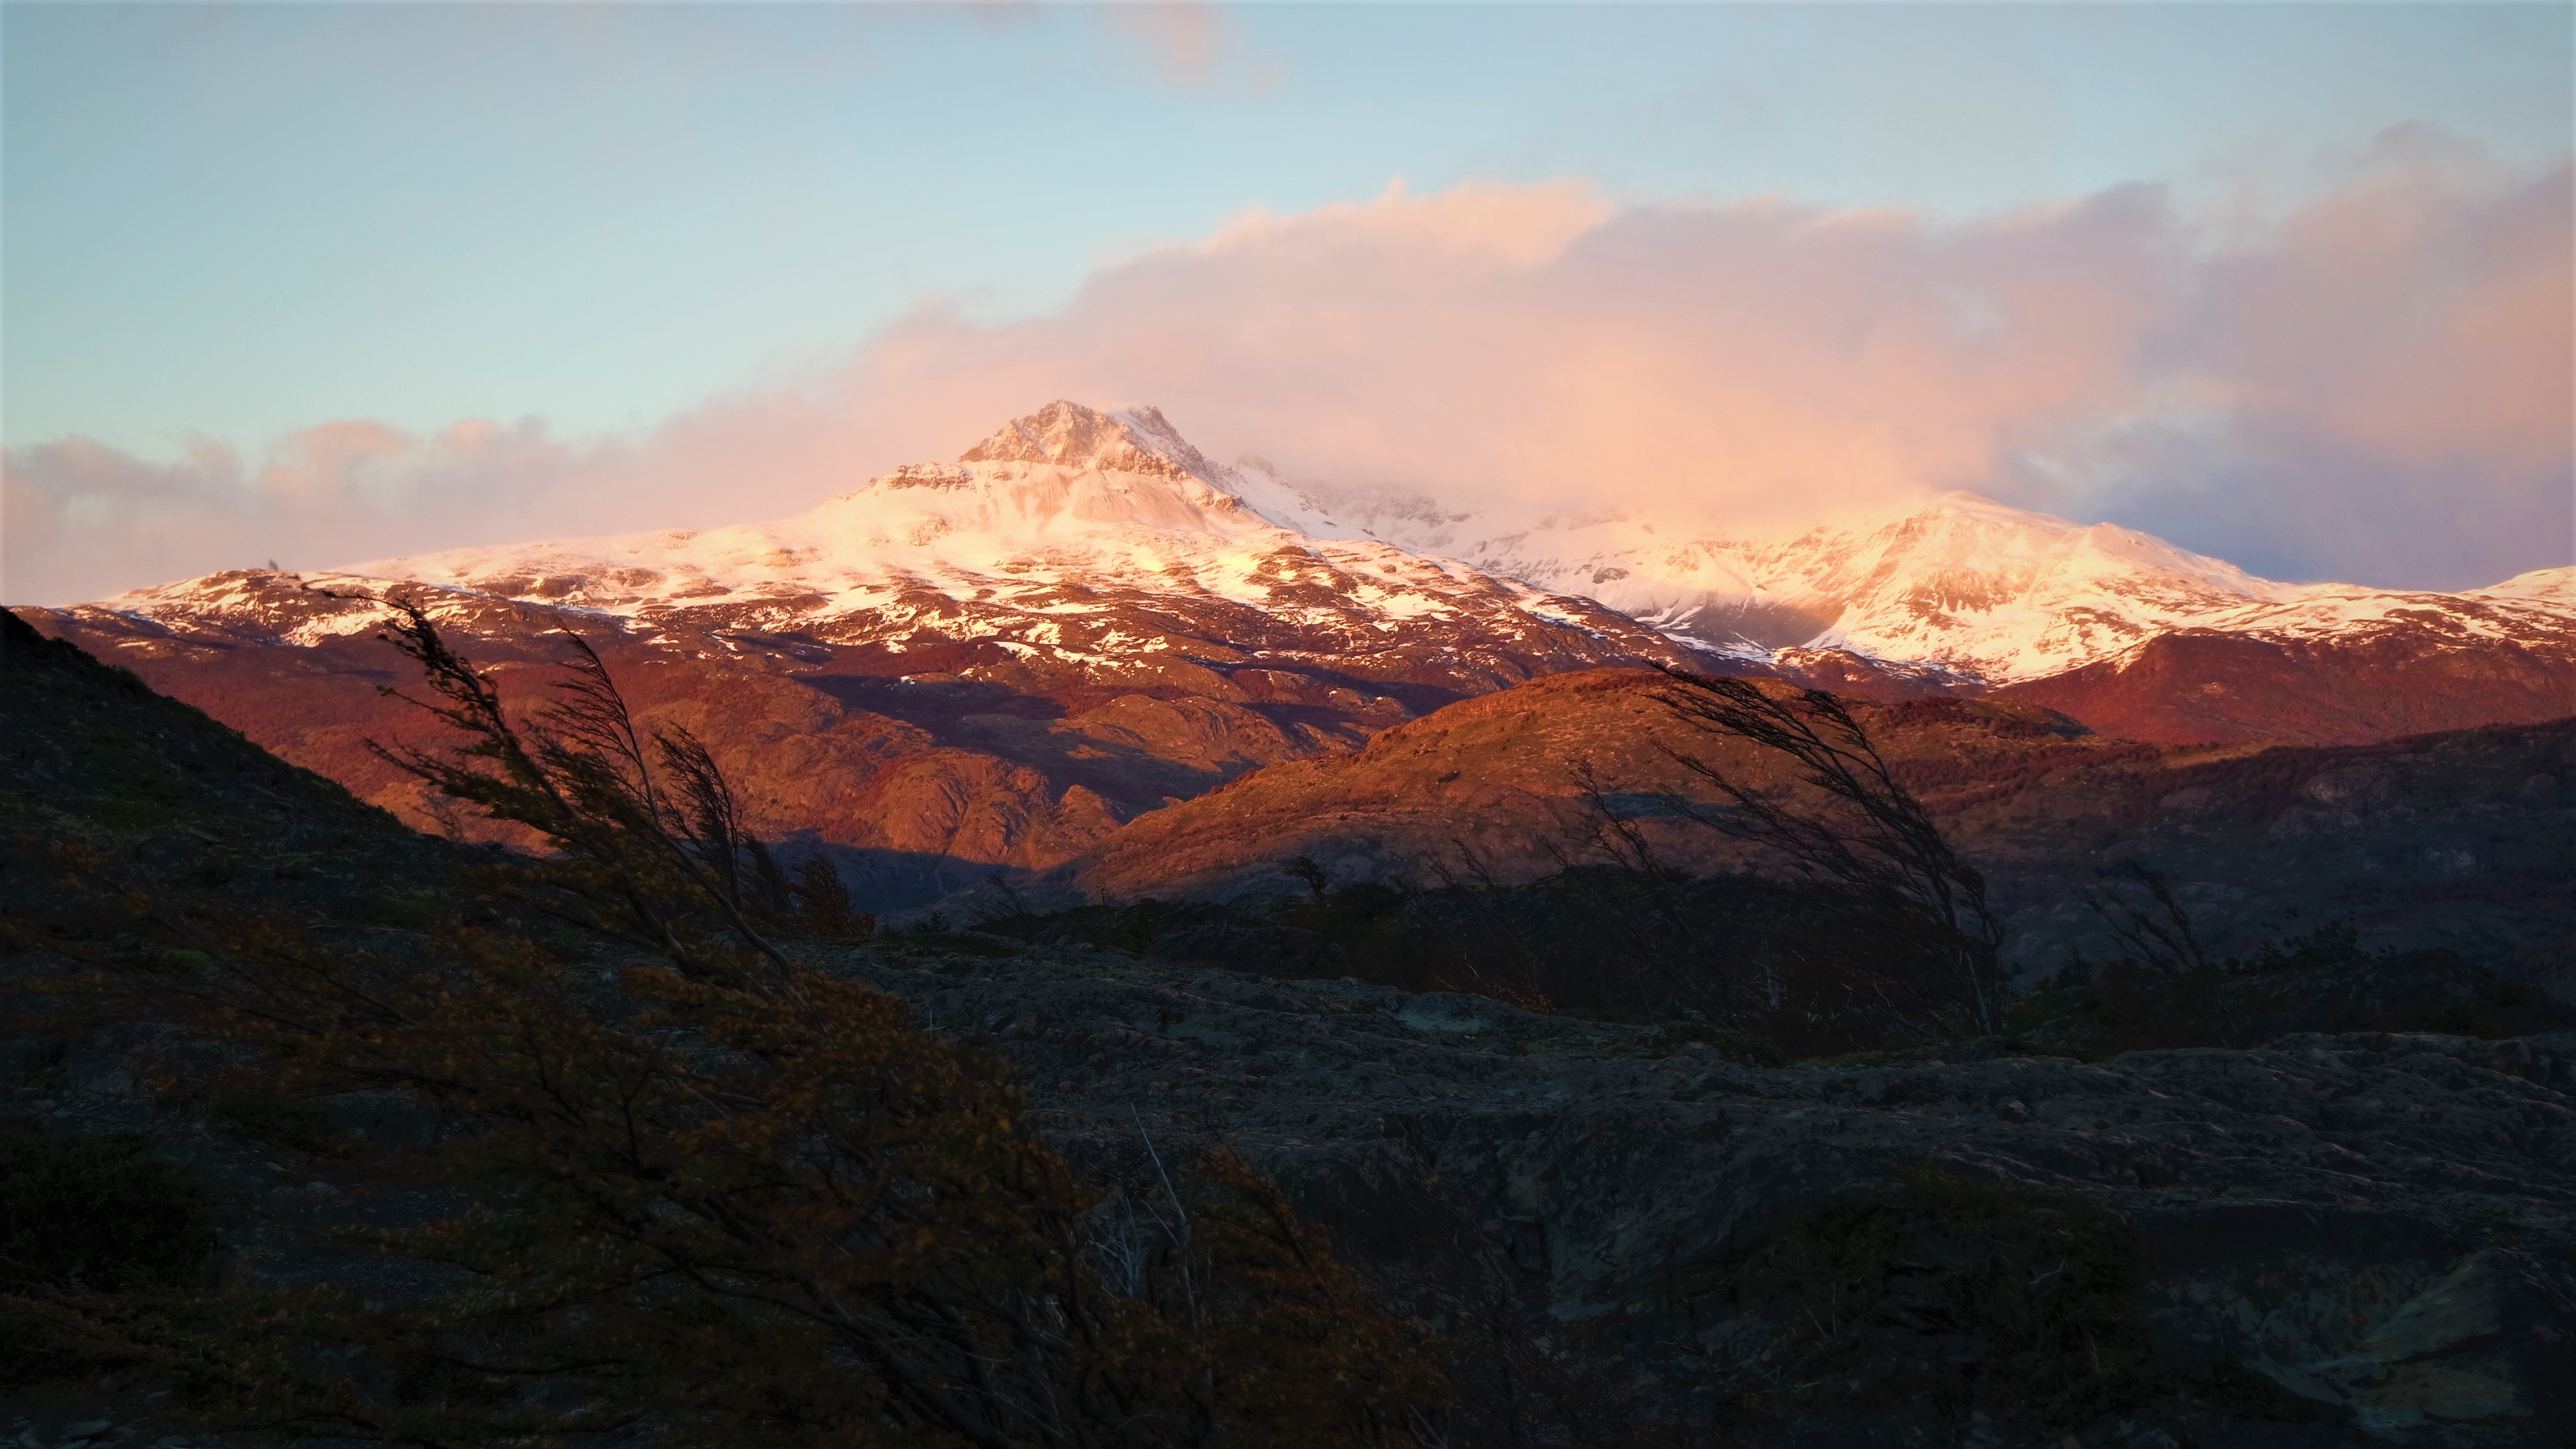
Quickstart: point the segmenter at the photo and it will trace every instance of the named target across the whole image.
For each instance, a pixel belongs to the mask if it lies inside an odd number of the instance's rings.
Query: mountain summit
[[[1154,407],[1146,406],[1115,412],[1103,412],[1060,399],[1023,418],[1013,420],[959,457],[961,465],[982,462],[1044,464],[1072,469],[1212,480],[1217,471]]]
[[[1186,632],[1226,647],[1368,652],[1433,630],[1448,650],[1473,653],[1574,626],[1579,637],[1619,639],[1609,650],[1622,658],[1671,652],[1673,645],[1596,603],[1564,600],[1517,581],[1373,540],[1321,540],[1274,522],[1238,495],[1234,471],[1212,463],[1150,406],[1108,413],[1061,400],[1007,424],[948,464],[905,465],[797,517],[706,531],[666,531],[447,552],[361,564],[343,572],[351,580],[405,580],[500,597],[544,600],[662,624],[796,630],[826,641],[904,647],[915,633],[998,641],[1022,656],[1118,673],[1187,614]],[[170,589],[117,601],[151,612],[181,601]]]

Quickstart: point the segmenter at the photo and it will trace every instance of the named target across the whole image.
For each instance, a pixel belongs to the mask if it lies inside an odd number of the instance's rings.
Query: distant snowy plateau
[[[2576,568],[2550,568],[2461,594],[2276,583],[2126,528],[2076,525],[1960,493],[1769,537],[1738,537],[1614,510],[1514,529],[1403,497],[1326,491],[1206,458],[1151,407],[1107,413],[1060,401],[1006,425],[949,465],[907,465],[796,517],[760,524],[455,550],[306,576],[235,570],[30,617],[295,758],[403,809],[402,785],[358,757],[360,732],[388,720],[372,686],[397,680],[367,594],[411,588],[484,657],[507,665],[552,657],[545,635],[567,627],[606,645],[650,707],[723,734],[726,711],[751,711],[744,739],[849,736],[840,762],[885,788],[916,755],[965,752],[989,762],[978,777],[955,760],[912,806],[924,820],[873,840],[885,848],[991,861],[1057,858],[1138,811],[1196,793],[1253,765],[1349,749],[1385,726],[1546,673],[1662,662],[1786,677],[1871,696],[1999,692],[2062,711],[2099,731],[2171,743],[2264,739],[2335,743],[2576,713]]]

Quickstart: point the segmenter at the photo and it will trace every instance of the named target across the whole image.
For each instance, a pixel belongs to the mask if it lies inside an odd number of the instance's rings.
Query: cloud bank
[[[987,326],[926,306],[801,391],[717,400],[640,438],[570,444],[535,423],[467,422],[426,437],[367,422],[335,422],[282,439],[254,465],[210,442],[152,461],[74,437],[10,451],[6,474],[8,598],[55,603],[275,557],[293,568],[533,536],[740,521],[801,510],[897,462],[951,456],[1002,420],[1053,398],[1155,402],[1213,456],[1258,453],[1287,476],[1339,487],[1393,486],[1504,515],[1613,507],[1752,529],[1957,487],[2079,518],[2125,522],[2273,575],[2423,587],[2472,587],[2576,554],[2569,164],[2516,176],[2441,138],[2401,131],[2382,138],[2339,187],[2279,216],[2210,225],[2147,185],[1964,224],[1898,211],[1827,210],[1779,200],[1615,206],[1582,183],[1465,186],[1290,214],[1247,213],[1208,237],[1103,265],[1058,314]]]

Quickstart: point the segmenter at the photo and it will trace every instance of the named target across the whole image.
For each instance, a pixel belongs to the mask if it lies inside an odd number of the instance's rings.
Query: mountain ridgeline
[[[379,633],[391,591],[420,600],[469,654],[519,681],[563,657],[568,630],[608,659],[648,720],[690,729],[732,764],[757,827],[795,849],[831,851],[869,905],[915,907],[985,881],[1065,870],[1148,889],[1135,864],[1156,812],[1257,771],[1347,757],[1389,729],[1535,681],[1609,667],[1765,675],[1879,702],[1943,697],[2025,703],[2090,730],[2099,744],[2367,746],[2408,735],[2576,716],[2576,583],[2564,568],[2457,595],[2277,584],[2125,529],[2078,526],[1962,495],[1765,539],[1619,513],[1522,529],[1397,498],[1290,484],[1259,466],[1215,463],[1150,407],[1108,413],[1061,401],[1007,424],[950,463],[904,466],[800,516],[765,524],[460,550],[313,575],[237,570],[28,617],[422,828],[472,831],[366,744],[412,737],[421,720],[379,690],[398,677]]]

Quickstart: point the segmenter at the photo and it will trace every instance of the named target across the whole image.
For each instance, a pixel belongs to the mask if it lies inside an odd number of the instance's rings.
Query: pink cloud
[[[2216,259],[2196,311],[2202,365],[2232,383],[2256,406],[2301,414],[2319,428],[2383,457],[2430,466],[2464,451],[2529,468],[2564,461],[2568,452],[2571,322],[2576,322],[2576,291],[2571,291],[2568,172],[2563,166],[2540,184],[2506,189],[2455,159],[2400,152],[2386,168],[2292,216],[2271,244]]]
[[[1613,208],[1580,184],[1404,193],[1292,216],[1251,213],[1198,245],[1168,247],[1101,271],[1060,314],[989,328],[931,311],[900,325],[836,384],[847,412],[941,421],[962,437],[1030,397],[1152,398],[1219,455],[1247,449],[1318,482],[1399,484],[1462,504],[1537,512],[1618,504],[1755,525],[1954,486],[2083,516],[2132,516],[2263,568],[2400,583],[2468,585],[2569,558],[2568,170],[2502,177],[2479,160],[2399,149],[2309,205],[2221,245],[2144,185],[2021,214],[1952,225],[1909,213],[1837,211],[1778,202]]]
[[[1194,87],[1209,84],[1238,41],[1240,24],[1232,14],[1209,0],[1129,0],[1104,6],[1100,13],[1109,26],[1145,52],[1167,81],[1175,85]]]
[[[190,439],[168,460],[147,459],[77,436],[9,452],[0,480],[0,511],[6,514],[4,596],[12,601],[70,602],[201,573],[279,561],[288,567],[328,566],[374,551],[457,545],[575,521],[561,508],[583,475],[611,464],[615,450],[578,451],[553,440],[533,420],[510,426],[472,419],[424,438],[369,420],[320,424],[277,441],[254,471],[229,447],[207,439]]]
[[[334,423],[283,441],[252,471],[218,450],[150,464],[74,438],[12,453],[8,466],[10,597],[76,598],[267,556],[308,564],[553,533],[714,524],[799,511],[897,462],[951,456],[1000,421],[1054,397],[1157,403],[1213,456],[1257,452],[1291,476],[1334,485],[1393,484],[1460,504],[1528,514],[1616,506],[1757,525],[1954,486],[2070,514],[2131,522],[2264,570],[2424,586],[2471,586],[2571,555],[2570,168],[2509,176],[2478,155],[2398,133],[2338,188],[2262,225],[2207,232],[2150,186],[1972,222],[1764,201],[1618,206],[1579,182],[1407,192],[1289,215],[1250,211],[1205,237],[1102,266],[1058,313],[990,326],[925,306],[801,391],[717,400],[638,439],[572,447],[529,425],[470,424],[422,439],[369,423]]]

